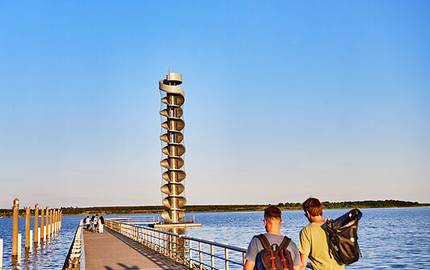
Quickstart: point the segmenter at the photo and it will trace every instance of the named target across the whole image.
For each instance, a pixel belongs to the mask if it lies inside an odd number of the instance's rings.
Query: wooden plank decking
[[[169,258],[155,252],[144,247],[136,242],[106,228],[104,233],[100,234],[84,231],[85,261],[86,270],[138,270],[145,269],[149,270],[168,269],[189,269],[175,262]]]

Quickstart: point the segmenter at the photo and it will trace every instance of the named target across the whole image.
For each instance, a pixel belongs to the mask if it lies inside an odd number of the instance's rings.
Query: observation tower
[[[182,107],[185,101],[184,92],[181,86],[182,82],[182,74],[174,72],[169,72],[164,79],[159,81],[159,88],[161,91],[161,102],[166,106],[160,111],[160,115],[164,117],[165,121],[161,125],[164,131],[160,138],[163,143],[162,152],[164,156],[160,163],[163,169],[162,178],[165,182],[161,187],[161,191],[164,196],[162,202],[165,208],[161,215],[163,219],[163,223],[155,226],[160,227],[193,227],[202,225],[192,222],[188,222],[184,221],[185,213],[184,207],[186,203],[186,199],[184,195],[185,186],[183,182],[186,177],[184,169],[184,161],[183,156],[185,152],[185,147],[183,143],[184,136],[182,132],[185,126],[184,120],[182,119],[183,111]]]

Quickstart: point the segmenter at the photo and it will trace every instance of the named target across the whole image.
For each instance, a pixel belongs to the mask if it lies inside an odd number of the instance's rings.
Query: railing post
[[[178,236],[178,244],[179,256],[182,260],[184,264],[186,261],[187,252],[186,247],[186,240],[180,236]]]
[[[172,235],[169,234],[169,257],[172,258],[173,254],[173,246]]]
[[[198,242],[198,246],[199,260],[199,265],[200,269],[203,269],[203,265],[202,263],[203,259],[202,248],[202,243],[200,242]]]
[[[19,215],[19,201],[16,197],[13,202],[13,214],[12,233],[12,257],[18,257],[18,241],[19,235],[18,237],[19,229],[18,225]]]
[[[225,250],[225,270],[229,270],[229,253],[227,248],[223,249]]]
[[[34,242],[36,246],[36,248],[39,244],[40,239],[39,226],[39,204],[35,204],[34,217]]]
[[[213,244],[210,245],[211,262],[211,269],[214,269],[215,267],[214,248]]]
[[[188,240],[189,256],[190,263],[190,267],[193,268],[193,261],[192,254],[193,256],[192,245],[192,241],[190,240]]]
[[[160,254],[163,249],[161,247],[161,234],[162,233],[158,232],[158,249],[160,250]]]

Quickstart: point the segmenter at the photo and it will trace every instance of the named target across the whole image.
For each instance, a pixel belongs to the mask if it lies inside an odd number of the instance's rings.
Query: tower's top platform
[[[183,82],[182,81],[182,75],[180,73],[174,72],[169,72],[166,76],[166,80],[169,81]]]

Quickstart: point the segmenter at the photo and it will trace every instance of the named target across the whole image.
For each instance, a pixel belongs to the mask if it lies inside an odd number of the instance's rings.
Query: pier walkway
[[[84,231],[85,255],[85,270],[141,270],[146,269],[150,270],[167,269],[189,269],[165,256],[149,249],[131,239],[109,229],[105,227],[105,232],[102,234]]]

